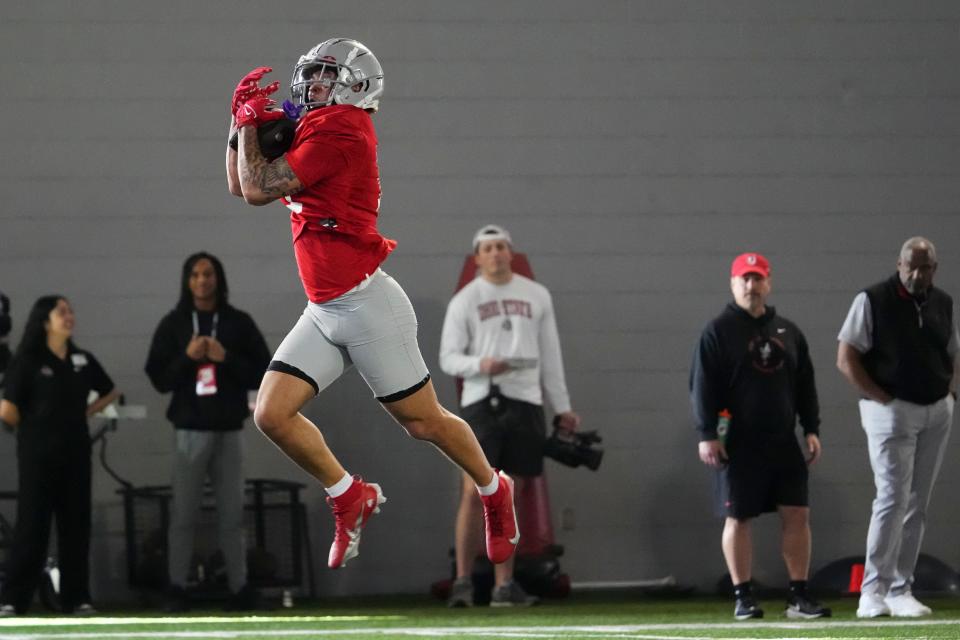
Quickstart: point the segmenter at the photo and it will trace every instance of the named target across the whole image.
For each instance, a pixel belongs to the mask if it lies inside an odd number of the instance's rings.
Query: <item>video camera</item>
[[[604,450],[593,446],[603,441],[596,430],[583,432],[562,430],[558,427],[558,418],[554,418],[554,433],[546,440],[543,454],[564,465],[575,468],[582,464],[593,471],[598,470],[604,454]]]

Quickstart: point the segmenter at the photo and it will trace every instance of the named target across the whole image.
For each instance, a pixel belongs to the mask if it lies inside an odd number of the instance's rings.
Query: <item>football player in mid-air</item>
[[[325,486],[337,525],[327,564],[336,569],[357,554],[362,527],[385,500],[380,487],[348,473],[330,450],[317,427],[300,412],[302,407],[354,365],[385,409],[412,437],[433,443],[475,481],[484,505],[487,553],[494,564],[510,559],[519,539],[510,478],[490,467],[469,425],[440,405],[417,343],[417,320],[411,304],[400,285],[379,267],[397,243],[380,235],[376,227],[380,198],[380,185],[372,114],[377,111],[384,84],[382,67],[370,49],[355,40],[337,38],[325,41],[301,56],[293,71],[291,90],[293,101],[279,111],[270,96],[280,85],[259,86],[259,81],[270,69],[262,66],[248,74],[237,87],[232,102],[231,136],[239,130],[238,150],[227,148],[226,165],[229,191],[255,206],[279,200],[290,212],[295,257],[308,302],[304,312],[275,353],[260,387],[255,415],[257,425],[282,451]],[[302,110],[289,151],[272,161],[263,156],[256,128]]]

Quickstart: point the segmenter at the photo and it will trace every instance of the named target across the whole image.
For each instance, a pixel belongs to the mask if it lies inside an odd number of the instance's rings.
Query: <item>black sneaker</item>
[[[239,612],[256,610],[259,607],[260,597],[259,591],[253,587],[248,582],[239,590],[231,594],[224,606],[224,611],[235,611]]]
[[[764,613],[751,594],[737,599],[736,601],[734,617],[738,620],[746,620],[756,618],[763,618]]]
[[[814,619],[824,617],[831,617],[832,613],[830,608],[822,606],[820,603],[806,595],[792,594],[788,597],[785,612],[786,617],[794,619]]]

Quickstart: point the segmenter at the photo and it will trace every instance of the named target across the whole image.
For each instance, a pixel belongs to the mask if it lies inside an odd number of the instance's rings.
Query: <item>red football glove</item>
[[[275,92],[279,89],[280,84],[277,80],[263,88],[259,87],[259,82],[262,77],[273,70],[269,67],[258,67],[246,75],[237,86],[234,92],[231,104],[231,111],[232,115],[236,116],[237,112],[243,104],[256,97],[267,96]]]
[[[241,105],[235,116],[237,129],[247,126],[252,126],[256,128],[267,122],[282,119],[286,117],[285,111],[273,109],[276,105],[275,101],[265,96],[261,95],[250,100]]]

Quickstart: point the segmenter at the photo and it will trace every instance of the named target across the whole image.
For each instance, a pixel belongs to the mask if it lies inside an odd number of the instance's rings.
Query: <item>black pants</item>
[[[71,611],[79,604],[90,602],[89,585],[89,557],[91,518],[91,459],[89,446],[75,447],[73,451],[35,452],[26,446],[18,446],[18,463],[19,491],[16,525],[0,602],[14,605],[20,614],[27,610],[42,576],[46,560],[52,517],[56,517],[60,582],[60,598],[64,611]]]

